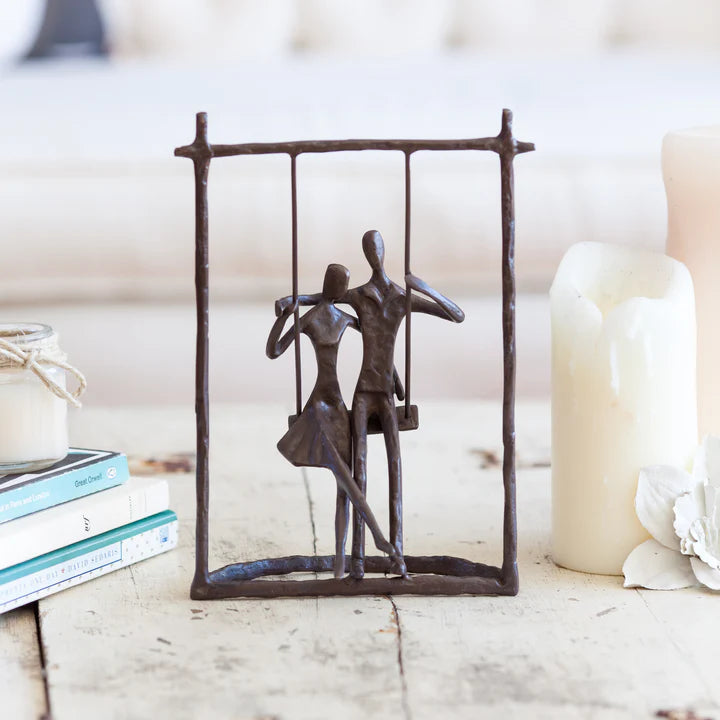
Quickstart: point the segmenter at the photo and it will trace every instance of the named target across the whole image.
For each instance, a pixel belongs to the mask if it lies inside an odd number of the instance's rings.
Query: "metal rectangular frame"
[[[534,144],[515,140],[512,133],[512,113],[507,109],[503,111],[500,133],[494,137],[459,140],[364,140],[251,143],[228,145],[208,143],[206,112],[196,115],[196,134],[193,144],[175,149],[175,155],[193,160],[195,180],[195,274],[197,313],[196,376],[197,461],[196,567],[190,594],[194,599],[215,599],[235,597],[269,597],[386,594],[453,595],[515,595],[518,591],[515,455],[515,295],[514,255],[515,227],[513,159],[516,155],[534,150]],[[297,196],[296,159],[301,154],[364,150],[400,151],[405,157],[405,271],[410,273],[410,156],[417,151],[492,151],[500,158],[502,231],[503,419],[503,483],[504,487],[503,562],[501,568],[447,556],[405,557],[410,577],[335,578],[302,580],[257,579],[272,575],[283,575],[295,572],[323,572],[332,570],[334,556],[296,556],[235,563],[213,571],[209,571],[209,395],[208,390],[209,330],[208,176],[211,159],[244,155],[287,154],[291,161],[293,280],[293,296],[297,298]],[[368,573],[382,573],[391,571],[391,560],[385,557],[366,557],[365,568]],[[295,343],[296,361],[296,402],[298,413],[301,408],[301,390],[299,372],[299,343]],[[410,367],[410,342],[406,346],[406,368]],[[409,412],[410,392],[407,386],[407,407]],[[410,325],[408,313],[406,332],[409,338]]]

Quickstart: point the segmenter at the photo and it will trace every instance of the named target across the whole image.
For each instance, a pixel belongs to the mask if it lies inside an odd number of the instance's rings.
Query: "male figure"
[[[389,279],[384,268],[385,247],[381,234],[375,230],[369,230],[362,238],[363,251],[372,271],[371,279],[363,285],[349,290],[337,301],[349,304],[358,316],[363,343],[363,358],[352,405],[352,415],[354,478],[362,493],[366,495],[367,477],[367,436],[368,422],[374,414],[378,417],[385,439],[389,478],[390,522],[389,542],[402,554],[402,477],[398,425],[393,396],[396,385],[394,374],[394,351],[397,332],[406,312],[406,294],[404,289]],[[411,289],[428,296],[433,301],[413,295],[411,299],[411,311],[429,314],[458,323],[464,321],[464,313],[458,306],[411,273],[404,278]],[[361,578],[364,574],[364,522],[355,512],[351,572],[352,577]],[[301,296],[297,299],[302,305],[317,304],[319,296]],[[279,311],[292,299],[284,298],[277,303]]]

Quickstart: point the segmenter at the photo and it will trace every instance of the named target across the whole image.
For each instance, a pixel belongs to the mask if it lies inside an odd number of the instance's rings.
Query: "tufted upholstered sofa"
[[[536,143],[538,151],[516,160],[519,391],[526,395],[547,393],[549,352],[546,292],[562,252],[579,239],[664,247],[665,207],[659,164],[660,139],[667,128],[720,122],[720,3],[710,0],[640,0],[570,3],[557,0],[365,0],[236,0],[107,0],[101,3],[110,58],[16,62],[38,24],[39,3],[5,4],[0,43],[0,230],[3,240],[0,286],[1,313],[10,319],[49,320],[61,331],[66,349],[90,377],[89,403],[191,401],[194,350],[192,176],[190,162],[173,157],[173,148],[192,141],[195,111],[207,110],[212,142],[358,137],[468,137],[497,134],[502,106],[514,109],[516,136]],[[465,306],[469,320],[460,328],[425,317],[415,324],[415,392],[420,396],[494,396],[500,391],[499,174],[495,156],[425,153],[413,157],[413,270]],[[212,393],[221,400],[292,399],[289,357],[272,363],[264,357],[264,339],[273,319],[272,300],[290,290],[289,176],[287,158],[249,158],[215,161],[211,169]],[[384,232],[391,274],[399,279],[402,265],[403,171],[401,155],[371,153],[299,159],[300,287],[315,292],[328,262],[344,262],[358,283],[368,274],[360,249],[360,236],[372,226]],[[360,345],[349,339],[342,367],[350,385]]]

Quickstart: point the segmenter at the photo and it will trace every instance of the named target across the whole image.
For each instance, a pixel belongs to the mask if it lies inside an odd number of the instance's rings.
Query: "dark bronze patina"
[[[461,140],[362,140],[212,145],[207,140],[207,116],[198,113],[196,137],[191,145],[176,149],[175,155],[192,159],[195,171],[196,231],[197,360],[196,369],[197,468],[196,570],[191,589],[192,598],[311,596],[377,594],[477,594],[514,595],[518,592],[515,475],[514,399],[515,384],[515,307],[513,164],[514,155],[534,150],[533,144],[516,141],[512,134],[510,110],[503,110],[501,131],[497,137]],[[414,557],[402,555],[401,485],[397,430],[417,427],[417,409],[410,402],[411,358],[411,312],[428,312],[460,323],[463,311],[412,274],[410,263],[410,156],[422,150],[478,150],[498,153],[501,173],[503,326],[503,482],[504,486],[503,563],[499,568],[448,556]],[[207,178],[212,158],[256,154],[287,154],[291,160],[293,296],[278,302],[276,310],[279,316],[268,340],[268,355],[277,356],[295,342],[296,414],[278,447],[292,463],[331,468],[338,486],[335,556],[295,556],[237,563],[211,572],[208,567],[209,495],[208,304],[208,229]],[[405,153],[405,288],[390,282],[382,268],[382,238],[372,230],[362,241],[374,274],[369,284],[347,291],[347,274],[333,270],[321,296],[299,296],[297,277],[297,156],[301,154],[365,150],[391,150]],[[341,333],[358,321],[335,307],[334,301],[346,301],[357,312],[364,345],[363,365],[352,408],[356,484],[350,470],[351,451],[348,441],[348,414],[338,390],[334,362]],[[364,435],[384,431],[391,473],[391,528],[389,541],[384,538],[364,497]],[[319,373],[314,390],[303,409],[298,338],[301,332],[310,336],[318,358]],[[391,403],[393,391],[402,400],[403,389],[391,362],[396,334],[402,318],[406,320],[406,371],[403,408],[395,409]],[[356,509],[352,558],[343,556],[348,518],[348,499]],[[364,557],[362,529],[367,523],[377,546],[390,557]],[[335,571],[335,578],[305,580],[261,579],[299,572],[326,572]],[[369,292],[389,314],[392,319],[375,323]],[[292,313],[294,327],[281,339],[282,329]],[[298,305],[315,303],[315,307],[301,318]],[[395,574],[399,577],[363,577],[364,573]],[[352,575],[340,578],[349,559]],[[344,291],[340,292],[337,277],[344,276]],[[430,300],[412,294],[424,293]]]
[[[337,356],[341,338],[347,328],[361,329],[357,319],[334,306],[337,301],[347,302],[349,271],[342,265],[328,265],[322,294],[315,296],[290,297],[278,302],[278,317],[268,339],[266,351],[269,358],[277,358],[293,343],[298,346],[296,327],[291,328],[284,336],[280,337],[287,318],[297,310],[298,302],[315,306],[299,320],[299,330],[310,338],[316,354],[318,373],[315,385],[301,413],[290,420],[288,431],[278,443],[278,449],[288,461],[297,466],[329,468],[335,476],[338,489],[337,493],[335,526],[336,536],[335,578],[343,577],[345,570],[345,556],[344,552],[348,523],[348,500],[352,501],[361,526],[368,525],[379,550],[388,554],[396,561],[396,570],[401,576],[407,574],[402,557],[401,543],[390,544],[383,536],[379,526],[365,498],[364,485],[355,481],[351,473],[352,457],[352,445],[351,420],[343,399],[337,376]],[[402,388],[391,358],[389,370],[393,387],[402,396]]]
[[[384,436],[388,463],[390,540],[398,555],[402,555],[403,540],[402,527],[402,479],[398,416],[407,420],[402,429],[417,429],[417,415],[406,407],[397,412],[393,400],[393,393],[402,399],[403,392],[394,365],[395,341],[401,322],[410,312],[421,312],[457,322],[464,321],[464,313],[459,307],[409,272],[405,279],[408,292],[388,278],[384,268],[385,246],[379,231],[372,230],[365,233],[362,239],[362,247],[372,271],[371,279],[363,285],[337,295],[336,301],[350,305],[357,315],[363,342],[363,354],[360,372],[352,403],[352,442],[352,458],[354,462],[354,480],[364,497],[367,489],[367,437],[370,420],[374,419]],[[351,576],[359,580],[364,574],[364,518],[357,504],[354,518]],[[281,314],[291,305],[315,305],[324,301],[324,294],[282,298],[277,304],[276,313]],[[427,295],[432,301],[412,295],[411,289]],[[327,368],[328,374],[335,378],[335,354],[332,368]],[[350,435],[342,441],[349,448]]]

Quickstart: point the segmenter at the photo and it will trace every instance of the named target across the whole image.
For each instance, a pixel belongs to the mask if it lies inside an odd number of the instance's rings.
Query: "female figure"
[[[349,412],[343,400],[337,377],[336,365],[340,340],[348,326],[359,330],[358,320],[334,306],[334,301],[346,294],[349,281],[349,271],[342,265],[330,264],[325,274],[322,295],[318,303],[299,320],[299,331],[310,338],[316,354],[318,373],[316,383],[300,415],[295,418],[290,428],[277,445],[280,452],[292,465],[328,468],[334,473],[337,485],[335,528],[336,538],[335,577],[342,577],[345,569],[345,544],[347,536],[349,508],[348,497],[372,533],[376,546],[392,558],[399,573],[405,576],[406,570],[401,552],[384,538],[377,522],[364,496],[352,478],[352,438]],[[271,330],[266,347],[266,355],[273,360],[283,354],[295,339],[295,327],[291,328],[284,336],[280,337],[286,322],[296,309],[296,304],[291,303],[284,308]]]

